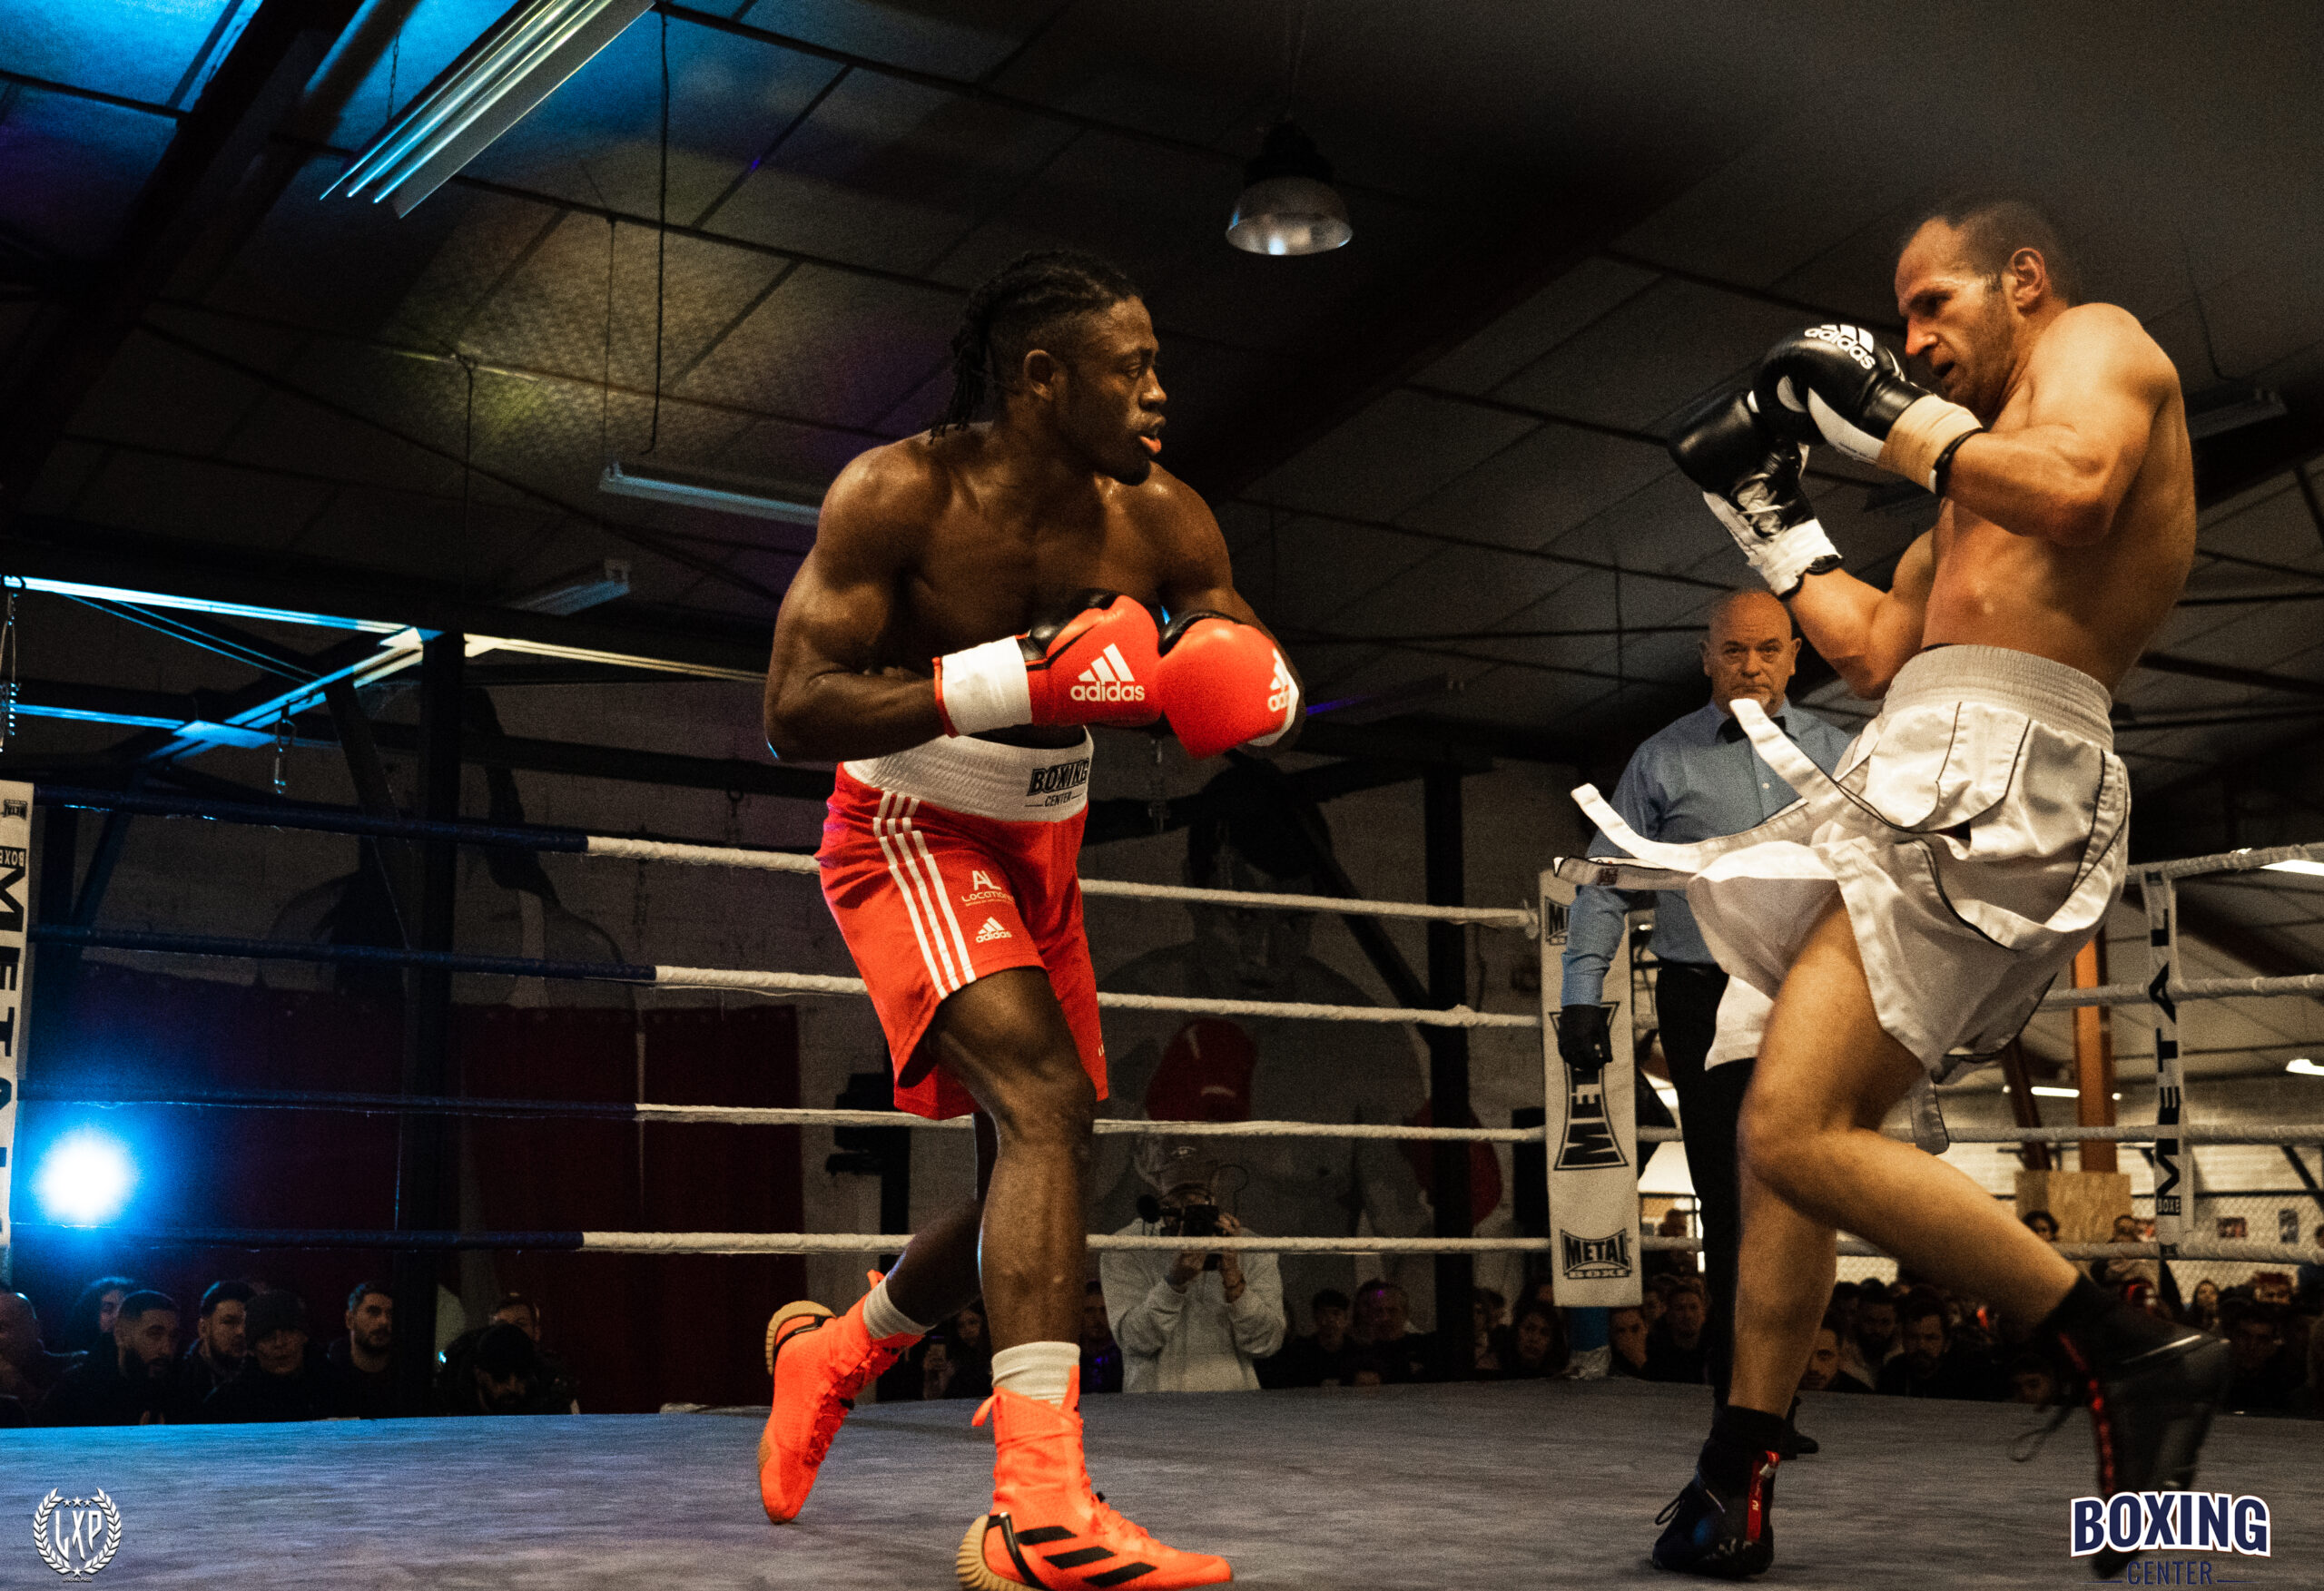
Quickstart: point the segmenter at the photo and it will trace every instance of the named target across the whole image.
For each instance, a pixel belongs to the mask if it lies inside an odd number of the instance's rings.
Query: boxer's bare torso
[[[1118,429],[1090,439],[1003,423],[911,437],[869,451],[850,463],[827,495],[815,545],[794,579],[776,624],[764,708],[770,741],[779,755],[819,759],[872,758],[941,735],[931,677],[935,656],[1019,633],[1084,589],[1115,590],[1174,614],[1205,608],[1255,625],[1258,620],[1233,587],[1227,551],[1215,517],[1198,495],[1158,466],[1138,466],[1158,450],[1160,389],[1152,378],[1152,329],[1134,300],[1103,320],[1094,362],[1123,388]],[[1022,745],[1071,745],[1084,732],[1071,727],[997,731],[990,738]]]
[[[2030,319],[1962,311],[1963,283],[1915,241],[1898,264],[1897,296],[1907,320],[1907,349],[1935,371],[1937,390],[1973,409],[1990,429],[1968,438],[1957,451],[1936,525],[1908,547],[1885,595],[1840,572],[1809,577],[1793,604],[1803,631],[1860,695],[1879,695],[1905,660],[1926,646],[1968,643],[2032,653],[2076,668],[2114,689],[2175,604],[2191,565],[2197,530],[2191,455],[2175,367],[2132,316],[2113,305],[2049,306]]]

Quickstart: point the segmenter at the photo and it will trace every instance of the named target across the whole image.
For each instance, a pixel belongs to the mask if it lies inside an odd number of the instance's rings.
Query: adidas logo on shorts
[[[1142,685],[1135,681],[1129,666],[1116,644],[1109,644],[1078,677],[1078,683],[1068,691],[1072,701],[1098,702],[1143,702],[1146,693]]]
[[[975,936],[975,942],[981,944],[1012,938],[1013,935],[993,917],[990,916]]]

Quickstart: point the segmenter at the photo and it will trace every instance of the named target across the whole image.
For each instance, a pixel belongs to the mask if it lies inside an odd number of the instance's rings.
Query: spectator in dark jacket
[[[199,1423],[207,1419],[202,1409],[211,1391],[236,1377],[247,1359],[246,1308],[258,1291],[248,1281],[228,1280],[213,1283],[203,1294],[199,1306],[193,1341],[188,1346],[179,1363],[171,1419],[172,1423]]]
[[[59,1333],[59,1346],[67,1352],[88,1351],[111,1336],[121,1304],[130,1294],[145,1291],[143,1283],[123,1275],[101,1276],[86,1285],[65,1314],[64,1326]]]
[[[1350,1385],[1355,1369],[1350,1300],[1334,1288],[1317,1291],[1310,1301],[1314,1332],[1293,1339],[1277,1353],[1257,1366],[1263,1387],[1290,1389]]]
[[[241,1373],[212,1391],[202,1407],[204,1419],[216,1423],[270,1423],[316,1420],[330,1416],[334,1391],[323,1369],[309,1357],[310,1334],[305,1306],[296,1293],[271,1290],[253,1297],[244,1310],[251,1360]]]
[[[1708,1299],[1705,1284],[1699,1277],[1682,1276],[1672,1279],[1665,1290],[1665,1311],[1649,1332],[1645,1380],[1693,1384],[1704,1381],[1708,1360],[1708,1344],[1704,1337],[1708,1320]]]
[[[1610,1352],[1608,1373],[1610,1377],[1644,1379],[1649,1360],[1650,1330],[1642,1309],[1635,1307],[1620,1307],[1608,1311],[1607,1326]]]
[[[166,1423],[175,1376],[179,1313],[173,1300],[157,1291],[141,1290],[126,1294],[114,1311],[109,1334],[73,1370],[63,1376],[43,1404],[39,1423],[53,1426],[110,1426]]]
[[[1521,1310],[1497,1376],[1503,1380],[1551,1379],[1566,1373],[1571,1354],[1562,1318],[1556,1310],[1531,1302]]]
[[[462,1416],[565,1414],[572,1411],[571,1391],[558,1381],[529,1335],[517,1325],[499,1321],[458,1337],[448,1347],[437,1385],[442,1412]]]
[[[44,1343],[38,1314],[30,1299],[21,1293],[0,1291],[0,1428],[12,1428],[37,1422],[40,1407],[65,1374],[80,1363],[81,1356],[49,1351]]]
[[[332,1341],[325,1353],[331,1390],[331,1413],[338,1418],[386,1419],[397,1413],[392,1357],[393,1341],[393,1296],[386,1282],[368,1281],[358,1284],[350,1293],[344,1316],[346,1334]]]
[[[1847,1371],[1843,1361],[1842,1344],[1846,1321],[1836,1311],[1827,1314],[1815,1337],[1807,1365],[1799,1385],[1802,1391],[1869,1392],[1873,1389]]]
[[[2233,1355],[2234,1375],[2225,1405],[2230,1410],[2250,1413],[2277,1413],[2290,1410],[2304,1376],[2304,1367],[2286,1344],[2280,1311],[2276,1306],[2240,1301],[2222,1311],[2221,1324]]]
[[[1875,1390],[1886,1395],[1994,1401],[2004,1395],[1998,1371],[1990,1356],[1953,1341],[1943,1301],[1931,1293],[1917,1293],[1907,1299],[1900,1312],[1900,1352],[1882,1366]]]
[[[1408,1331],[1408,1301],[1403,1288],[1385,1280],[1374,1280],[1358,1288],[1354,1305],[1354,1328],[1349,1385],[1393,1384],[1428,1380],[1435,1371],[1434,1338]]]

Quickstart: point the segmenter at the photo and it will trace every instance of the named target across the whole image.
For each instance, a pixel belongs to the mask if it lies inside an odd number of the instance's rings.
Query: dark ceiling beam
[[[1282,388],[1256,395],[1227,423],[1210,430],[1211,445],[1190,447],[1173,468],[1214,498],[1237,496],[1260,478],[1590,258],[1684,192],[1692,177],[1646,180],[1636,173],[1608,172],[1601,186],[1581,180],[1542,194],[1498,231],[1450,237],[1435,263],[1384,291],[1367,296],[1319,323],[1285,351],[1296,378]],[[1703,160],[1714,165],[1727,152],[1707,149]]]
[[[2141,658],[2137,666],[2147,671],[2288,693],[2324,697],[2324,682],[2165,653],[2149,653]]]
[[[175,346],[255,383],[370,429],[573,518],[598,525],[609,535],[778,606],[783,594],[689,548],[677,545],[656,532],[586,508],[527,481],[463,457],[459,451],[425,440],[362,410],[293,383],[276,373],[151,321],[141,329],[145,335]]]
[[[111,586],[188,598],[523,640],[687,664],[758,672],[766,666],[769,626],[706,614],[682,624],[638,624],[621,621],[617,608],[564,617],[496,606],[450,588],[376,570],[295,557],[271,551],[188,543],[41,516],[25,516],[0,535],[0,568],[20,576]]]
[[[1241,506],[1283,515],[1291,519],[1310,519],[1375,531],[1405,538],[1630,578],[1684,585],[1722,594],[1733,590],[1731,584],[1685,574],[1620,565],[1602,560],[1407,525],[1400,523],[1303,507],[1241,496],[1231,500]]]
[[[103,263],[74,279],[13,389],[0,402],[0,526],[11,518],[75,414],[174,272],[198,251],[216,248],[223,234],[255,224],[236,190],[353,16],[359,0],[263,0],[173,135],[130,209],[120,235]]]
[[[665,0],[655,8],[675,20],[746,39],[859,71],[1005,109],[1022,115],[1167,151],[1231,171],[1239,170],[1256,149],[1240,152],[1122,123],[1111,121],[996,90],[987,80],[963,78],[913,69]],[[1341,176],[1334,178],[1337,186],[1423,213],[1435,212],[1441,205],[1425,199]]]
[[[1839,310],[1769,290],[1712,276],[1633,254],[1614,247],[1598,250],[1599,257],[1610,262],[1708,289],[1714,291],[1796,311],[1816,321],[1846,321],[1902,338],[1905,328],[1899,321]]]

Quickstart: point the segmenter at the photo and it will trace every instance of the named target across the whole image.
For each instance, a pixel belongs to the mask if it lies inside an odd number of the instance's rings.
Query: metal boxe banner
[[[1626,928],[1607,974],[1609,1056],[1603,1067],[1569,1066],[1559,1055],[1556,1034],[1566,937],[1562,924],[1577,888],[1546,869],[1541,876],[1543,929],[1541,943],[1551,1255],[1558,1302],[1568,1307],[1619,1307],[1640,1302],[1639,1148],[1636,1137],[1630,935]]]
[[[31,818],[34,791],[29,783],[0,781],[0,1255],[5,1255],[14,1239],[9,1198],[14,1177],[18,1080],[22,1071],[27,1028],[27,934],[32,897]]]

